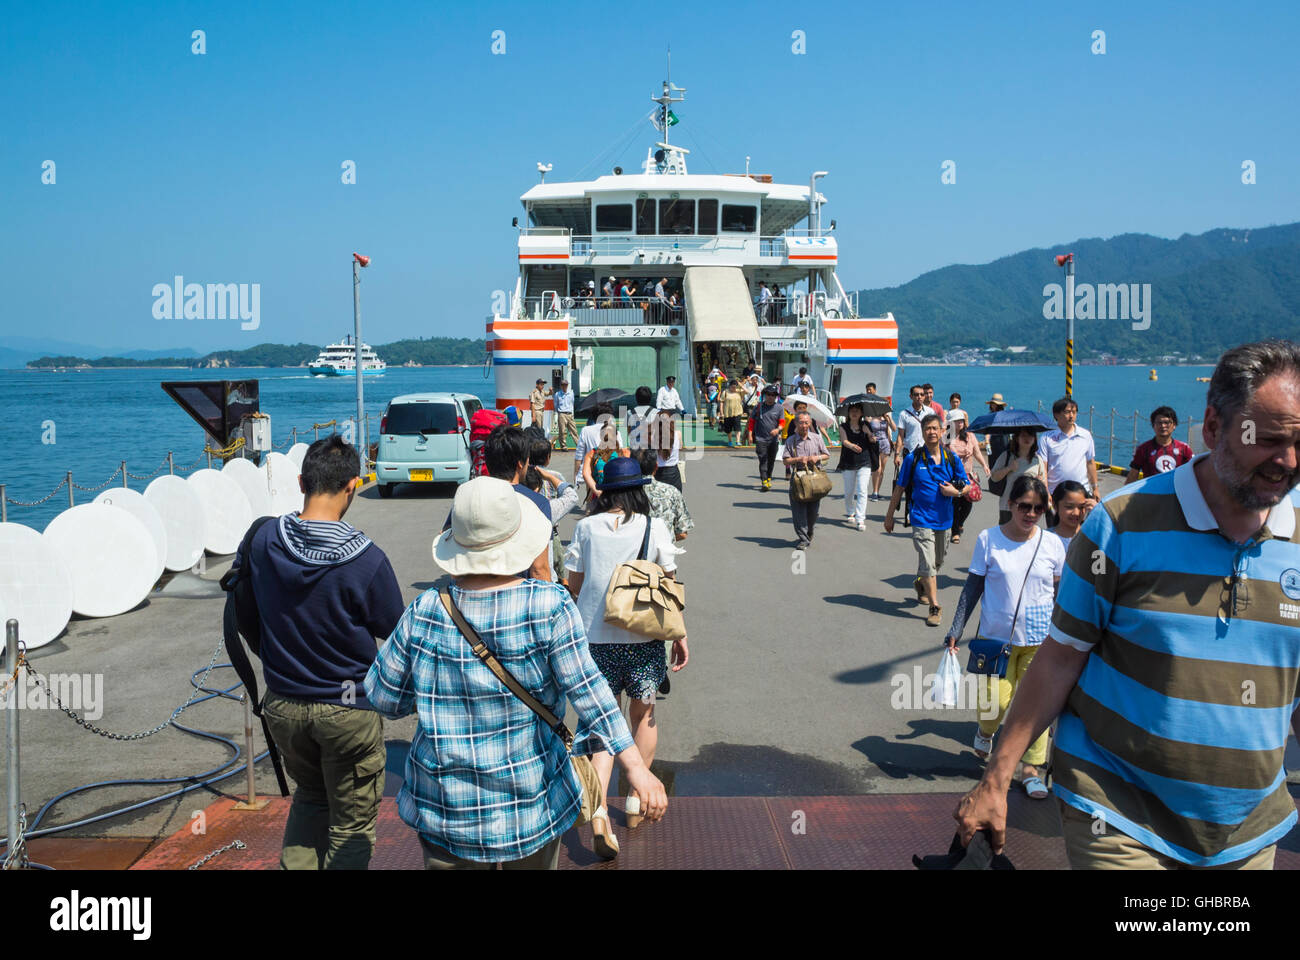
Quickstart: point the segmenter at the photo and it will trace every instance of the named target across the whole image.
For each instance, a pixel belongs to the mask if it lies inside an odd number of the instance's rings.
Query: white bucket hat
[[[527,570],[551,539],[552,525],[531,500],[516,491],[505,481],[489,477],[477,477],[461,485],[455,496],[451,517],[451,527],[433,542],[433,558],[440,568],[453,576],[475,574],[514,575]]]
[[[969,420],[966,411],[962,409],[953,409],[946,412],[946,422],[952,422],[958,420]]]

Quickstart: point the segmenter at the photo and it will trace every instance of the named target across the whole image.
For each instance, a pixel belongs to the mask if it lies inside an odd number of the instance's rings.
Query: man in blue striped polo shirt
[[[992,828],[995,853],[1005,841],[1006,794],[1017,760],[1029,743],[1059,715],[1053,766],[1068,856],[1074,868],[1174,869],[1187,867],[1272,868],[1276,842],[1294,826],[1298,815],[1286,785],[1283,756],[1300,697],[1300,501],[1293,489],[1300,480],[1300,343],[1270,341],[1241,346],[1222,356],[1210,383],[1203,435],[1210,454],[1109,495],[1090,516],[1069,549],[1051,633],[1017,693],[985,775],[955,811],[965,843],[982,827]]]

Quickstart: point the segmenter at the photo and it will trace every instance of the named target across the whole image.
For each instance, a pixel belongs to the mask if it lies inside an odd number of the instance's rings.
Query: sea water
[[[355,416],[355,380],[351,377],[313,377],[300,368],[192,370],[149,368],[52,372],[25,370],[0,370],[0,480],[10,498],[31,502],[47,495],[71,470],[74,484],[98,488],[125,460],[129,473],[144,477],[166,469],[166,455],[171,451],[177,469],[206,465],[203,430],[159,387],[163,381],[258,378],[261,409],[272,418],[273,443],[286,451],[293,427],[306,443],[316,435],[311,425]],[[1197,450],[1207,387],[1195,378],[1210,375],[1211,367],[1158,367],[1158,382],[1149,381],[1149,367],[1076,366],[1073,391],[1080,408],[1079,424],[1087,427],[1091,418],[1099,458],[1110,457],[1110,411],[1116,407],[1114,461],[1127,463],[1133,448],[1135,410],[1138,443],[1150,437],[1149,414],[1157,405],[1172,405],[1180,417],[1179,439],[1188,439],[1188,418],[1198,420],[1190,438]],[[985,401],[997,391],[1014,407],[1050,410],[1051,402],[1064,393],[1064,369],[1059,366],[917,366],[901,368],[895,382],[895,408],[908,405],[907,387],[914,382],[932,382],[937,400],[947,407],[949,394],[956,390],[973,417],[988,410]],[[402,393],[451,391],[470,393],[491,405],[495,398],[492,380],[481,367],[390,368],[382,375],[365,377],[364,390],[372,442],[387,401]],[[38,507],[8,505],[8,519],[40,530],[69,503],[66,488]],[[840,392],[845,395],[862,390],[869,375],[849,367]],[[74,490],[75,503],[89,502],[96,491]],[[129,479],[132,489],[143,490],[148,480]]]

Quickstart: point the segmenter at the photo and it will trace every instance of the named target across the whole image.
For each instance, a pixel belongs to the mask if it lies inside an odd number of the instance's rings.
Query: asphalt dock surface
[[[915,678],[933,673],[979,529],[996,522],[997,498],[988,494],[976,504],[961,543],[951,548],[939,581],[943,625],[930,628],[911,588],[916,563],[909,530],[900,524],[887,536],[880,524],[888,501],[870,503],[865,533],[843,522],[842,484],[836,473],[807,555],[796,552],[785,480],[762,492],[751,450],[710,450],[685,466],[685,495],[696,525],[685,542],[678,575],[686,584],[690,661],[659,704],[660,742],[654,769],[675,796],[810,797],[894,793],[963,793],[983,770],[970,747],[976,728],[974,709],[927,709],[915,702]],[[223,596],[215,583],[231,558],[209,558],[205,575],[180,574],[134,611],[110,619],[74,619],[62,638],[30,655],[40,673],[104,674],[101,728],[127,734],[161,725],[193,692],[189,677],[208,666],[221,635]],[[168,729],[142,740],[119,742],[83,730],[61,712],[23,710],[21,785],[29,819],[55,795],[95,781],[191,777],[221,766],[233,752],[219,743]],[[362,491],[345,518],[371,536],[390,558],[407,601],[442,582],[431,558],[431,543],[447,517],[454,488],[405,485],[385,501],[372,485]],[[193,815],[221,796],[244,797],[243,766],[230,779],[171,800],[73,830],[60,836],[161,839],[189,824]],[[178,785],[119,785],[79,793],[59,802],[38,827],[69,823],[174,790]],[[219,698],[187,709],[178,722],[244,743],[243,707]],[[386,723],[389,757],[386,794],[395,794],[415,720]],[[269,762],[257,764],[258,792],[277,792]],[[207,686],[236,685],[232,669],[216,669]],[[568,475],[573,462],[558,451],[551,466]],[[563,519],[560,533],[567,540],[579,515]],[[261,725],[254,725],[256,751],[264,750]],[[1118,478],[1105,477],[1103,491],[1114,490]]]

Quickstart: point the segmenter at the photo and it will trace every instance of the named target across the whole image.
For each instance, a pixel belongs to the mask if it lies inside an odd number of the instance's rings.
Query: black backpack
[[[253,539],[265,522],[276,519],[272,517],[260,517],[254,521],[243,538],[232,566],[220,579],[220,587],[227,593],[223,614],[223,632],[226,650],[232,665],[244,686],[254,714],[261,720],[269,754],[282,796],[290,796],[284,773],[280,755],[263,714],[256,674],[244,646],[260,659],[261,634],[260,619],[251,579],[247,574],[249,553]]]

